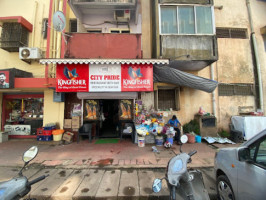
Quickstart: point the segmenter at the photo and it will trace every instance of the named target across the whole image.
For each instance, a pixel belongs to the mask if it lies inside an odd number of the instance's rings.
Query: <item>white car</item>
[[[266,200],[266,129],[261,132],[242,144],[240,147],[234,148],[223,148],[218,151],[215,156],[215,168],[214,166],[216,181],[216,187],[219,200]]]

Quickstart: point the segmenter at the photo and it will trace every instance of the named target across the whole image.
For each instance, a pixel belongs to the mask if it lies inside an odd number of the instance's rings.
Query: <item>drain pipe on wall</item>
[[[256,67],[257,69],[259,90],[259,109],[263,112],[264,112],[263,95],[263,88],[261,76],[261,71],[260,62],[258,54],[256,38],[255,39],[255,34],[253,24],[252,15],[250,5],[250,0],[246,0],[246,1],[248,12],[249,19],[251,31],[252,42],[254,51]]]
[[[213,114],[216,118],[216,108],[215,93],[215,89],[212,93],[212,104]],[[212,63],[210,67],[211,71],[211,80],[214,80],[214,67]]]

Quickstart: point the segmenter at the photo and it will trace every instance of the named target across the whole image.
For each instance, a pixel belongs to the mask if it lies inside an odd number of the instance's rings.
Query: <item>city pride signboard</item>
[[[57,64],[56,77],[57,81],[56,92],[110,92],[149,91],[153,91],[153,64],[112,64],[114,65],[105,64]]]

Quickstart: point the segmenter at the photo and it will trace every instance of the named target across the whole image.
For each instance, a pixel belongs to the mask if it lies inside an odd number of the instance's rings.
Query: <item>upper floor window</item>
[[[213,11],[212,7],[208,6],[160,6],[160,13],[161,16],[160,21],[160,33],[163,34],[214,34],[214,28]]]

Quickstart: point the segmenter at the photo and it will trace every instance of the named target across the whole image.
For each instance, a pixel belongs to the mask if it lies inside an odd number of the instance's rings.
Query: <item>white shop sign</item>
[[[89,68],[89,91],[91,92],[116,91],[121,91],[121,65],[95,65],[91,64]]]
[[[4,128],[5,132],[9,132],[9,135],[30,135],[31,131],[31,125],[23,125],[17,124],[19,125],[5,125]]]

